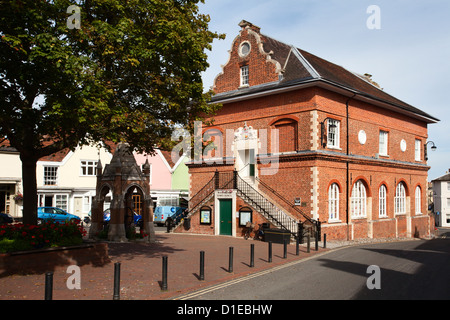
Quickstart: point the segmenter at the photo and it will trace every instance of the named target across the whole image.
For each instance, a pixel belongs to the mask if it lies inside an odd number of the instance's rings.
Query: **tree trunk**
[[[36,159],[24,156],[23,157],[22,153],[20,157],[22,162],[23,196],[23,223],[26,224],[37,225],[37,209],[38,205],[37,190],[36,169],[37,165],[37,161]]]

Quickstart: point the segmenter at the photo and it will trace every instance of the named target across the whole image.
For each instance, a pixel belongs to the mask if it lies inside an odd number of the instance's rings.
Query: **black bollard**
[[[253,268],[254,266],[254,244],[251,244],[250,257],[250,267]]]
[[[283,243],[283,259],[286,259],[287,257],[287,240],[284,240]]]
[[[168,258],[167,256],[163,256],[162,259],[162,282],[161,289],[165,292],[168,288],[167,280],[168,276]]]
[[[233,272],[233,249],[234,251],[233,247],[229,247],[229,265],[228,272],[231,273]]]
[[[307,240],[307,253],[310,253],[310,236],[308,233]]]
[[[203,281],[205,279],[204,270],[205,257],[205,253],[204,251],[200,251],[200,280]]]
[[[113,300],[120,300],[120,266],[122,265],[118,262],[114,264],[114,289]]]
[[[319,233],[317,230],[315,238],[315,250],[318,251],[318,245],[319,237]]]
[[[324,236],[323,248],[326,248],[326,239],[327,235],[325,233],[324,235],[323,238]]]
[[[52,300],[53,282],[53,273],[51,272],[47,272],[45,276],[45,300]]]
[[[300,241],[298,237],[296,239],[296,255],[299,256],[299,245]]]
[[[269,241],[268,246],[268,253],[269,257],[268,258],[268,262],[271,263],[272,261],[272,243],[273,242]]]

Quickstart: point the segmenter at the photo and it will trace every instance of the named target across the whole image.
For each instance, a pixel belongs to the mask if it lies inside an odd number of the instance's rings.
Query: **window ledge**
[[[338,150],[342,151],[342,148],[334,146],[328,146],[327,144],[327,148],[329,149]]]
[[[354,220],[360,220],[367,219],[367,216],[355,217],[352,216],[351,219]]]
[[[342,221],[338,219],[332,219],[331,221],[331,219],[327,221],[329,224],[340,223],[342,223]]]

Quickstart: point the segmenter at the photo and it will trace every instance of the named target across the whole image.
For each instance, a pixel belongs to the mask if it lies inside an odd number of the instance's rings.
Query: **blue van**
[[[180,221],[184,216],[184,212],[186,208],[169,206],[157,206],[154,212],[154,223],[158,225],[158,226],[165,225],[168,217],[172,218],[175,224],[179,223]]]

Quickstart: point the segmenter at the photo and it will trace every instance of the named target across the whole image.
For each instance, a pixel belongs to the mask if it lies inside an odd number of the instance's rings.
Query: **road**
[[[356,246],[341,248],[331,252],[305,261],[297,262],[286,267],[236,281],[200,292],[192,294],[186,298],[197,300],[320,300],[395,299],[450,299],[450,239],[418,240]],[[379,273],[368,272],[368,267],[374,265],[379,267]],[[370,290],[367,285],[368,281],[370,285],[379,283],[380,289],[375,288]]]

